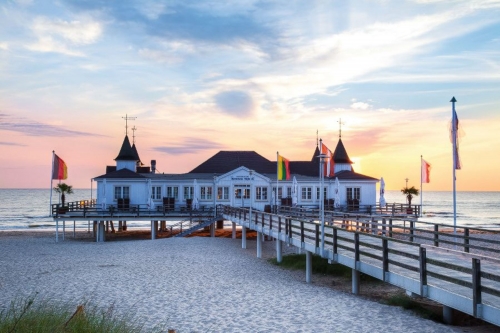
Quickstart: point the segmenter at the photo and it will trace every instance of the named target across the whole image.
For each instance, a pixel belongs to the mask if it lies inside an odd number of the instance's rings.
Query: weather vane
[[[122,117],[122,119],[125,119],[126,123],[126,135],[128,135],[128,120],[134,120],[137,118],[135,117],[128,117],[127,113],[125,117]]]
[[[135,144],[135,131],[138,129],[134,126],[132,129],[133,133],[133,144]]]
[[[341,137],[341,126],[344,124],[346,124],[341,121],[341,119],[340,117],[338,121],[337,121],[339,124],[339,140]]]

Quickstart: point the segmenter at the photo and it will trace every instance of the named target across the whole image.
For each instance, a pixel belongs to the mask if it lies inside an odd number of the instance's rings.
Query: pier
[[[312,282],[312,254],[318,255],[329,260],[330,264],[341,264],[352,269],[352,292],[358,295],[360,288],[360,274],[366,274],[406,290],[408,294],[427,298],[443,305],[444,322],[451,323],[453,312],[457,310],[500,327],[500,265],[498,241],[482,237],[475,233],[481,229],[458,226],[455,231],[452,226],[422,222],[411,216],[402,217],[378,214],[355,214],[326,211],[322,227],[318,210],[285,208],[275,213],[264,212],[250,209],[218,205],[217,209],[189,210],[154,210],[104,211],[92,208],[76,209],[54,217],[54,221],[94,221],[94,235],[97,241],[104,241],[104,221],[151,221],[151,238],[155,240],[157,232],[162,230],[161,220],[179,221],[181,230],[170,230],[172,235],[184,236],[201,228],[211,227],[214,231],[216,222],[231,221],[234,239],[236,226],[240,226],[242,230],[242,248],[246,248],[246,231],[252,230],[257,232],[257,257],[261,257],[262,242],[265,236],[272,238],[276,241],[276,259],[281,262],[283,245],[294,246],[306,254],[306,282]]]

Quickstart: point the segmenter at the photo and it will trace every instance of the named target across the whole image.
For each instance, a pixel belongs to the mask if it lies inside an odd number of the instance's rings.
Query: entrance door
[[[251,202],[250,201],[251,196],[250,189],[250,185],[235,185],[234,188],[234,192],[233,205],[236,207],[250,207]]]

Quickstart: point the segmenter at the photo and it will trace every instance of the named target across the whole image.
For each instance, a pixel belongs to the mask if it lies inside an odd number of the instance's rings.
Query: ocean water
[[[0,189],[0,230],[39,228],[53,228],[55,224],[49,215],[50,189]],[[481,227],[491,229],[500,229],[500,192],[457,192],[457,226]],[[419,220],[428,222],[453,225],[453,197],[451,192],[429,191],[423,192],[423,216]],[[67,201],[89,200],[96,197],[96,191],[88,189],[75,189],[73,194],[65,196]],[[386,191],[385,196],[387,203],[405,203],[405,198],[400,191]],[[128,223],[128,227],[149,227],[149,222],[136,222]],[[59,203],[59,197],[57,193],[53,192],[52,203]],[[420,204],[420,195],[412,199],[412,204]]]

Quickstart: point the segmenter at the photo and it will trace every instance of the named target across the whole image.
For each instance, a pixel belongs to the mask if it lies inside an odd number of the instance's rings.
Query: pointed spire
[[[344,146],[341,139],[339,137],[339,141],[333,154],[333,157],[335,164],[345,163],[349,164],[353,164],[353,163],[350,159]]]
[[[136,152],[135,155],[130,143],[128,136],[128,135],[126,135],[123,142],[122,146],[118,155],[115,159],[116,161],[121,160],[138,161],[138,156]]]

